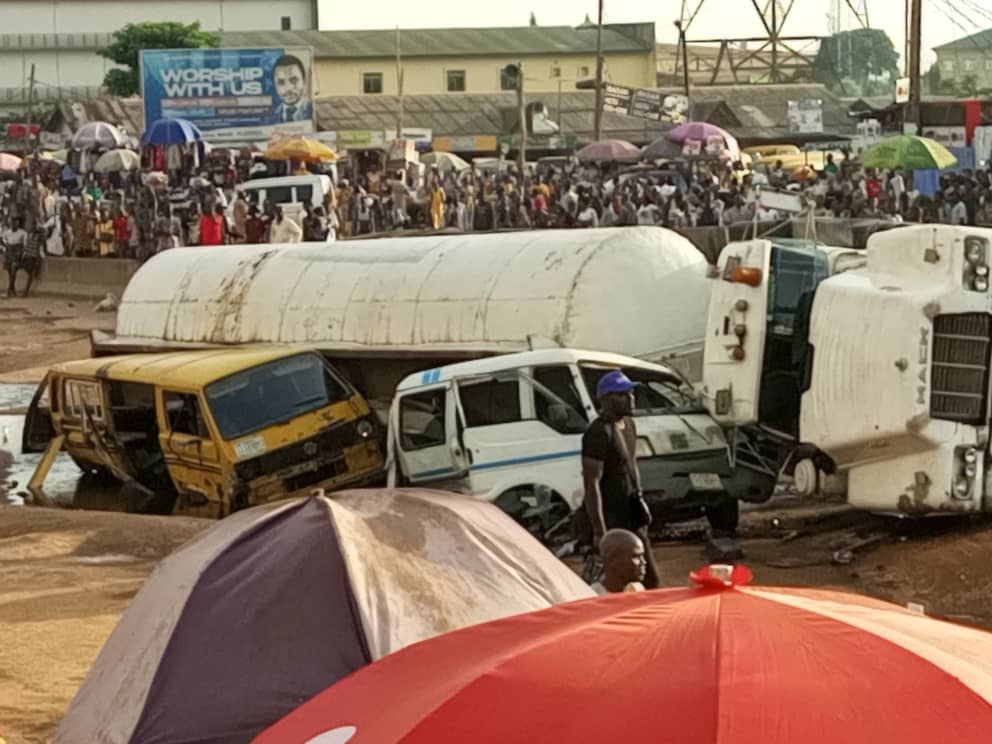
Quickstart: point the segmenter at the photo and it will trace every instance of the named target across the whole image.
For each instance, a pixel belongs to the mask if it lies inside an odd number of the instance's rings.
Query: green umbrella
[[[900,168],[909,170],[924,169],[943,169],[957,164],[957,158],[942,145],[930,138],[908,135],[897,135],[886,138],[867,149],[859,159],[865,167],[878,168]]]

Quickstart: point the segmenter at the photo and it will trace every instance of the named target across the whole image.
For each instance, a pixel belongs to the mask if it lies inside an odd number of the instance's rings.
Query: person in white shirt
[[[270,243],[297,243],[302,241],[302,230],[295,220],[285,218],[282,207],[276,207],[275,211],[276,215],[270,226]]]
[[[899,205],[901,196],[906,190],[904,178],[900,170],[895,170],[889,178],[888,185],[893,197],[894,203]]]
[[[579,212],[576,219],[578,224],[583,227],[599,227],[599,222],[595,209],[590,204],[586,204]]]
[[[956,200],[950,212],[950,224],[955,225],[968,225],[968,215],[966,206],[960,194],[956,194]]]
[[[647,564],[644,544],[636,534],[624,529],[611,529],[604,534],[598,547],[603,566],[603,574],[601,579],[590,586],[598,594],[645,591],[643,583],[646,575]]]
[[[656,225],[658,221],[660,209],[653,203],[645,200],[637,212],[637,217],[638,225]]]

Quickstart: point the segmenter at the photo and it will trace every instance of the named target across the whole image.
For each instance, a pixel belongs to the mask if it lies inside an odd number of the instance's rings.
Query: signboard
[[[795,100],[788,101],[788,116],[791,133],[823,133],[822,101],[818,99]]]
[[[785,192],[762,190],[759,191],[759,202],[763,207],[780,211],[794,213],[801,212],[803,208],[802,198],[798,194]]]
[[[910,97],[910,77],[896,79],[895,90],[895,103],[905,103],[909,101]]]
[[[197,125],[210,141],[248,141],[269,140],[274,134],[303,135],[315,132],[312,86],[312,50],[308,48],[256,48],[252,49],[200,49],[146,50],[141,52],[141,77],[145,127],[161,118],[184,118]]]
[[[610,84],[605,84],[603,88],[602,100],[603,104],[603,111],[628,115],[631,106],[633,95],[633,89],[628,87]]]
[[[687,96],[665,94],[659,91],[608,84],[604,86],[602,110],[632,117],[669,123],[680,123],[688,119],[689,103]]]

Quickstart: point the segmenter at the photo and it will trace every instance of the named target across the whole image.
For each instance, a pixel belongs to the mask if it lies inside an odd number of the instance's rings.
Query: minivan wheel
[[[564,499],[555,491],[545,486],[523,486],[506,491],[496,499],[496,504],[512,517],[545,546],[555,552],[574,541],[571,511]]]

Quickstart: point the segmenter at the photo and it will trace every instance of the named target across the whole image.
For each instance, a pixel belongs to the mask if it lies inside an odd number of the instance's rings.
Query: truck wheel
[[[574,539],[572,535],[571,511],[562,497],[556,492],[544,486],[526,486],[513,489],[502,494],[495,503],[499,506],[549,549],[554,550]]]
[[[706,506],[705,511],[706,517],[714,533],[729,535],[735,535],[739,521],[739,503],[737,499],[727,497],[716,503]]]

